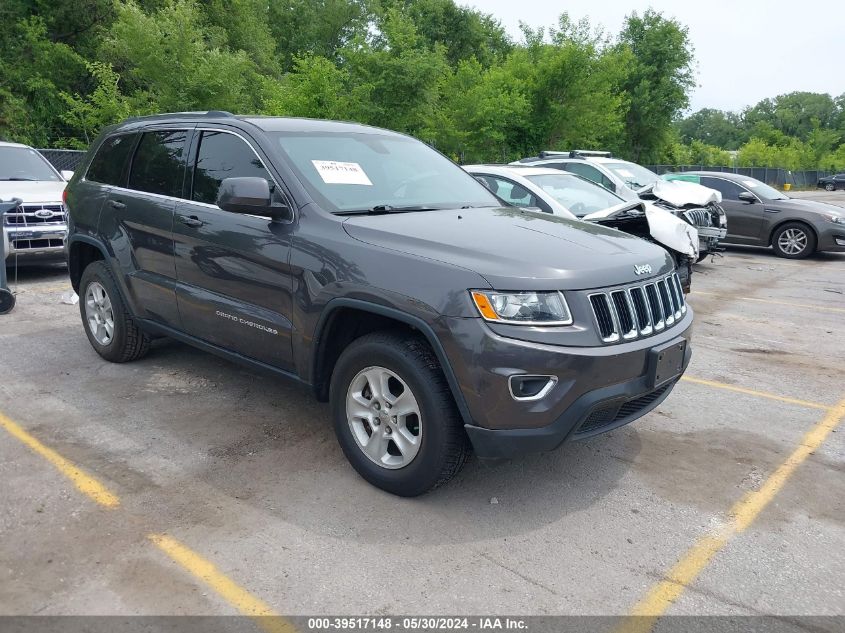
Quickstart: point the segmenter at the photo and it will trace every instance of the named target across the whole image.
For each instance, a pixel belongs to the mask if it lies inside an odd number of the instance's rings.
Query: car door
[[[219,185],[225,178],[253,176],[267,179],[275,190],[275,195],[284,195],[250,140],[237,131],[218,129],[197,129],[191,152],[191,166],[186,198],[177,204],[174,225],[178,303],[184,331],[197,338],[265,363],[285,369],[292,367],[291,332],[292,283],[289,266],[292,225],[273,222],[266,218],[223,211],[216,203]]]
[[[143,131],[134,148],[125,185],[111,187],[101,214],[99,233],[108,237],[138,316],[174,327],[179,326],[179,315],[175,294],[176,279],[172,230],[174,209],[177,200],[182,194],[187,148],[188,129],[168,127]]]
[[[739,194],[750,190],[733,181],[716,177],[703,176],[699,179],[701,185],[717,190],[722,194],[722,206],[725,212],[727,220],[727,235],[725,241],[748,244],[756,244],[760,243],[766,221],[764,206],[756,196],[757,202],[753,203],[744,201],[739,199]]]

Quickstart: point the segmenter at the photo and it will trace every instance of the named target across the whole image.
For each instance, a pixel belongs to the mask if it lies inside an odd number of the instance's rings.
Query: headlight
[[[573,321],[570,311],[563,295],[559,292],[505,292],[472,290],[471,294],[473,301],[482,317],[488,321],[509,324],[550,326],[555,325],[570,325]]]
[[[821,214],[827,220],[834,223],[839,224],[845,225],[845,216],[841,215],[827,214]]]

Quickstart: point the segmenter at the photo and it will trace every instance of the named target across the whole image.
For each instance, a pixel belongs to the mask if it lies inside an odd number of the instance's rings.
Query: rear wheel
[[[92,346],[99,355],[108,361],[121,363],[135,360],[144,356],[149,350],[150,338],[141,331],[128,311],[118,290],[110,271],[102,261],[97,261],[88,265],[81,276],[79,290],[81,315],[86,334]]]
[[[792,259],[801,259],[809,256],[815,251],[816,245],[816,238],[814,233],[807,225],[797,222],[788,222],[777,229],[772,237],[772,245],[776,254],[781,257]]]
[[[453,397],[437,360],[427,343],[416,337],[390,332],[377,332],[357,339],[341,355],[332,375],[330,396],[336,435],[346,457],[361,476],[375,486],[399,496],[417,496],[448,481],[460,470],[469,455],[469,446]]]

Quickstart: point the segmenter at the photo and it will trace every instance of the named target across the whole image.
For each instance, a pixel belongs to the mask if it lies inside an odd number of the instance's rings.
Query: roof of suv
[[[187,112],[167,113],[129,118],[117,126],[118,129],[135,124],[142,124],[150,122],[161,123],[184,121],[204,121],[220,123],[231,122],[235,120],[249,123],[265,131],[278,132],[348,132],[362,134],[376,134],[404,137],[405,135],[385,129],[352,122],[343,122],[319,119],[254,115],[237,115],[224,111],[204,111],[200,112]]]
[[[29,148],[29,146],[20,143],[0,141],[0,147],[16,147]]]

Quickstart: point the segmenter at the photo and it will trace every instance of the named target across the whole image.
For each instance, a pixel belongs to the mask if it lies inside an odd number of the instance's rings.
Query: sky
[[[558,15],[566,10],[574,20],[587,16],[593,25],[600,25],[613,36],[620,31],[625,16],[633,11],[641,12],[650,7],[678,20],[689,28],[689,35],[695,49],[697,87],[690,97],[690,112],[706,107],[738,111],[765,98],[795,91],[830,93],[835,97],[845,93],[845,0],[802,2],[779,0],[716,0],[700,1],[680,0],[563,0],[559,2],[542,0],[456,0],[460,3],[494,15],[514,39],[520,40],[519,22],[524,22],[533,27],[557,25]]]

